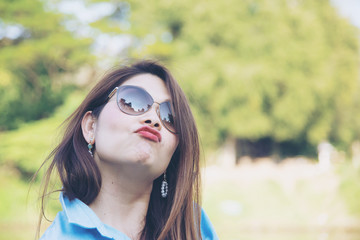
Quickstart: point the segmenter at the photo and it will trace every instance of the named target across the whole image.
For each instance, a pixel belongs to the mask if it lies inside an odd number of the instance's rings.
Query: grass
[[[350,165],[345,165],[338,169],[341,179],[340,192],[346,202],[349,209],[349,212],[355,216],[360,216],[360,206],[359,202],[360,196],[360,169],[356,169]]]
[[[287,166],[281,166],[270,163],[263,163],[226,169],[218,167],[211,167],[205,171],[205,183],[203,207],[208,214],[218,234],[221,239],[246,239],[250,240],[267,239],[297,239],[301,240],[312,239],[344,239],[354,240],[360,238],[360,218],[350,215],[346,203],[339,193],[340,178],[333,171],[325,172],[320,171],[316,165],[309,163],[301,164],[295,163],[287,163]]]
[[[332,173],[320,173],[303,178],[295,176],[291,179],[291,171],[288,176],[284,176],[289,169],[276,169],[281,167],[270,167],[268,175],[263,177],[260,173],[265,169],[258,165],[252,166],[243,166],[232,169],[225,169],[218,167],[210,167],[205,170],[203,207],[211,220],[220,239],[231,240],[235,239],[246,240],[258,240],[262,239],[271,240],[355,240],[359,239],[359,232],[349,229],[360,220],[349,215],[343,199],[338,193],[337,183],[332,184],[331,179],[337,176]],[[37,214],[32,200],[27,202],[26,200],[28,185],[16,176],[16,172],[8,171],[2,167],[0,180],[4,185],[0,192],[1,206],[0,211],[0,239],[9,239],[22,240],[27,239],[34,234]],[[277,178],[278,173],[282,173],[285,178]],[[325,182],[329,187],[323,187]],[[55,208],[53,213],[59,209]]]

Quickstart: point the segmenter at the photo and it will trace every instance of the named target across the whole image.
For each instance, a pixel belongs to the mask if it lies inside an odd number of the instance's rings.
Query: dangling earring
[[[91,144],[93,140],[93,138],[91,138],[89,143],[88,146],[88,151],[90,154],[92,158],[93,156],[92,150],[93,146],[92,144]]]
[[[161,185],[161,194],[162,198],[166,198],[168,194],[168,184],[166,178],[166,171],[164,174],[164,178]]]

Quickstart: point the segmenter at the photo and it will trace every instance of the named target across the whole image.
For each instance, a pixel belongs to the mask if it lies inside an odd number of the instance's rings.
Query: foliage
[[[359,48],[358,31],[346,21],[338,16],[327,0],[316,1],[280,0],[273,1],[257,0],[248,0],[240,3],[234,0],[214,1],[177,1],[157,0],[145,6],[142,1],[129,0],[131,14],[127,15],[132,27],[130,31],[144,44],[132,52],[132,56],[145,56],[159,58],[170,63],[191,101],[203,138],[207,144],[216,144],[229,137],[253,140],[270,137],[276,142],[304,142],[315,147],[321,140],[328,140],[339,147],[345,147],[355,139],[360,137],[358,125],[354,112],[359,104],[359,67]],[[154,40],[147,44],[149,37]]]
[[[59,105],[63,100],[69,88],[64,89],[64,85],[60,79],[61,74],[65,72],[69,73],[75,71],[82,65],[90,60],[89,52],[90,40],[75,38],[72,33],[66,30],[62,23],[62,19],[60,15],[49,12],[45,10],[42,1],[20,0],[15,2],[11,1],[0,1],[0,27],[4,34],[0,39],[0,113],[0,129],[11,129],[16,127],[22,122],[38,119],[48,116],[53,111],[55,106]]]
[[[73,92],[66,100],[64,104],[59,108],[56,109],[55,113],[52,117],[34,122],[23,124],[17,129],[0,133],[0,165],[8,166],[16,170],[24,181],[28,181],[36,171],[58,141],[58,135],[62,129],[58,127],[71,113],[80,102],[84,95],[82,92]]]

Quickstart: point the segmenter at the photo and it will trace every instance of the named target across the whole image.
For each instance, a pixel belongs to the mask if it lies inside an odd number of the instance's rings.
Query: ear
[[[84,138],[88,144],[89,143],[94,144],[95,140],[95,136],[96,120],[93,116],[91,111],[87,111],[89,112],[86,112],[82,119],[81,125]]]

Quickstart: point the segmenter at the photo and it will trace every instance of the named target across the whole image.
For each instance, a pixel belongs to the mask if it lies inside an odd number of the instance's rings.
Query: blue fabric
[[[77,240],[81,239],[92,240],[107,240],[111,239],[118,240],[132,240],[123,233],[102,222],[92,210],[92,209],[78,199],[75,199],[71,201],[61,193],[60,196],[60,201],[63,209],[64,210],[58,213],[51,226],[44,233],[40,240],[52,240],[56,239],[65,240]],[[203,240],[216,240],[218,238],[208,217],[202,208],[201,217],[201,234]]]

